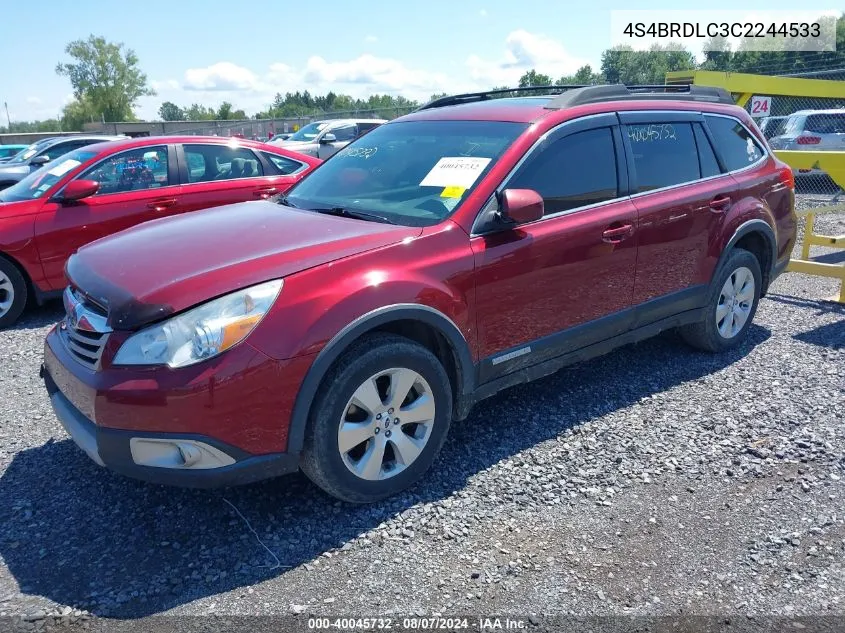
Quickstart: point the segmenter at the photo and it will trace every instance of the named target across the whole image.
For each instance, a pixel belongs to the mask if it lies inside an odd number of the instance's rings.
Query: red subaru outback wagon
[[[228,206],[177,218],[154,221],[84,247],[67,262],[66,319],[47,336],[42,374],[57,416],[74,440],[94,461],[120,473],[156,482],[215,487],[261,479],[301,468],[321,488],[345,501],[372,502],[406,489],[429,470],[453,420],[465,418],[474,403],[502,389],[675,327],[691,345],[718,353],[744,340],[761,296],[786,265],[796,234],[792,171],[773,156],[752,120],[722,90],[692,87],[645,91],[619,85],[570,89],[554,95],[500,98],[488,92],[444,98],[373,130],[321,165],[280,200]]]
[[[318,159],[266,144],[215,137],[148,137],[89,145],[66,154],[31,174],[15,185],[0,192],[0,329],[17,321],[31,297],[40,304],[53,295],[60,296],[67,283],[64,273],[66,259],[82,245],[145,221],[216,206],[268,197],[285,191],[319,163]]]

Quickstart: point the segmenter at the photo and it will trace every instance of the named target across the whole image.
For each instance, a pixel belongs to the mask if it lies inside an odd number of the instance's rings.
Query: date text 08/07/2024
[[[365,618],[344,618],[316,617],[308,619],[308,630],[360,631],[392,630],[397,631],[490,631],[523,630],[528,627],[530,620],[506,617],[438,617],[434,616],[424,617],[405,617],[400,620],[387,617]]]

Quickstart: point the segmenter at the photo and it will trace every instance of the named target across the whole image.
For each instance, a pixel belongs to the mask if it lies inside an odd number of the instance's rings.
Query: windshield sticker
[[[465,188],[452,186],[444,188],[439,197],[446,198],[461,198],[465,191]]]
[[[347,147],[338,154],[339,157],[357,158],[369,159],[377,153],[378,149],[377,147]]]
[[[644,126],[628,126],[628,137],[633,142],[650,142],[664,140],[677,140],[675,128],[670,124],[652,124]]]
[[[440,159],[420,183],[422,187],[428,186],[435,187],[458,188],[469,189],[491,161],[491,158],[471,157],[445,157]]]
[[[60,177],[81,164],[81,162],[73,159],[68,159],[57,165],[48,171],[49,174],[56,177]]]

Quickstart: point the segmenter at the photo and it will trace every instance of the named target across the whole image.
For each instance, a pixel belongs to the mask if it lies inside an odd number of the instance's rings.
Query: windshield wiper
[[[278,198],[276,202],[278,204],[292,208],[299,209],[297,208],[300,208],[288,201],[288,195],[282,195],[282,196]]]
[[[324,214],[359,219],[369,221],[376,221],[395,225],[397,223],[384,216],[357,210],[354,210],[343,207],[333,207],[331,208],[310,209],[313,211]]]

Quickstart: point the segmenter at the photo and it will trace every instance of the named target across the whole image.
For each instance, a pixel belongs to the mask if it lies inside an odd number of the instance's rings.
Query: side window
[[[63,155],[92,143],[91,141],[75,141],[77,142],[61,143],[51,146],[44,150],[41,154],[47,156],[51,161]]]
[[[631,146],[636,174],[637,192],[644,192],[697,180],[700,178],[699,163],[691,123],[652,123],[627,125],[627,135]]]
[[[116,154],[109,157],[82,174],[78,178],[98,181],[100,186],[97,196],[115,193],[161,188],[170,184],[168,176],[168,154],[166,146],[156,146],[135,149]]]
[[[330,129],[328,133],[334,134],[338,142],[342,142],[354,140],[357,135],[357,126],[353,124]]]
[[[295,160],[276,154],[266,152],[262,152],[263,156],[277,169],[279,174],[288,175],[298,171],[305,166],[305,164]]]
[[[838,134],[845,133],[845,115],[833,114],[819,114],[806,117],[805,131],[819,134]]]
[[[261,163],[253,152],[245,148],[233,147],[226,145],[193,145],[185,144],[184,149],[188,171],[188,182],[192,183],[258,177],[265,174]]]
[[[701,173],[701,177],[705,178],[721,174],[721,171],[718,162],[711,144],[703,128],[699,123],[693,124],[695,139],[697,146]]]
[[[536,190],[544,199],[546,215],[566,211],[616,198],[618,194],[617,171],[614,145],[611,128],[599,128],[575,133],[557,140],[531,157],[508,184],[509,188]]]
[[[729,171],[740,169],[758,161],[763,157],[764,152],[759,143],[745,127],[738,120],[728,117],[705,115],[708,126],[715,140],[716,148],[722,158],[723,163]]]
[[[358,137],[362,136],[373,129],[375,129],[380,124],[376,123],[358,123]]]

